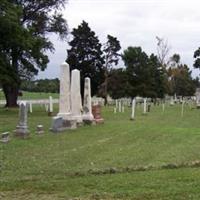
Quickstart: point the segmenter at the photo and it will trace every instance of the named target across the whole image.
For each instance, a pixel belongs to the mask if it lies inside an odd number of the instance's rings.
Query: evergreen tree
[[[128,76],[128,78],[130,86],[129,94],[132,98],[136,96],[148,97],[150,89],[149,88],[151,85],[151,81],[150,72],[148,68],[148,57],[146,53],[142,51],[141,47],[128,47],[124,52],[122,56],[122,58],[124,61],[126,68]]]
[[[63,7],[67,0],[39,0],[29,1],[21,0],[13,1],[1,0],[0,7],[0,80],[6,99],[6,106],[10,107],[17,106],[17,100],[18,92],[22,79],[28,79],[38,73],[38,70],[43,70],[47,67],[48,57],[45,52],[48,50],[53,51],[53,44],[49,40],[46,33],[58,33],[62,39],[67,36],[67,26],[65,21],[59,11]]]
[[[104,79],[104,72],[103,68],[104,62],[103,53],[101,50],[102,45],[100,43],[98,38],[95,34],[95,32],[91,30],[88,24],[84,20],[78,27],[78,28],[73,29],[72,34],[73,38],[69,43],[70,47],[72,48],[68,50],[68,55],[67,62],[69,63],[70,67],[71,70],[76,69],[80,70],[81,76],[81,93],[83,97],[84,82],[84,78],[86,77],[90,77],[91,79],[91,89],[92,95],[94,95],[98,93],[99,86],[101,85]]]
[[[158,57],[153,54],[151,54],[149,58],[149,64],[148,64],[151,69],[151,75],[153,79],[152,78],[152,83],[151,83],[153,87],[152,88],[152,92],[153,90],[151,97],[156,98],[163,98],[166,92],[167,76],[165,68],[162,65],[158,59]]]
[[[109,73],[112,68],[118,64],[120,54],[118,52],[121,48],[120,43],[117,39],[117,38],[110,35],[107,35],[107,41],[104,45],[104,46],[103,50],[105,59],[104,72],[104,78],[105,78],[104,82],[101,86],[101,96],[104,97],[105,101],[105,105],[107,104],[108,86]]]
[[[142,51],[141,47],[128,47],[124,52],[122,56],[123,60],[124,60],[127,72],[128,80],[129,84],[129,88],[128,92],[130,97],[134,98],[135,96],[148,97],[156,98],[157,97],[163,97],[165,92],[165,71],[157,57],[153,53],[149,58],[148,55],[143,51]]]
[[[129,91],[130,85],[129,83],[127,74],[126,69],[120,68],[116,69],[111,69],[110,73],[109,71],[108,86],[108,92],[110,96],[114,99],[122,98],[125,97],[129,97]]]
[[[191,72],[188,67],[188,66],[184,64],[180,64],[175,68],[169,68],[168,73],[170,78],[168,83],[170,87],[170,94],[173,95],[175,94],[181,96],[193,96],[195,91],[195,83],[193,79],[192,80]]]

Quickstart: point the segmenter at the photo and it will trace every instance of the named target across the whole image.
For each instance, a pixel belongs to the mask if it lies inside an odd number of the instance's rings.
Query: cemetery
[[[103,98],[91,98],[91,87],[89,78],[85,78],[85,86],[83,107],[80,92],[80,74],[78,70],[72,70],[70,79],[69,64],[63,63],[60,68],[61,72],[59,101],[51,96],[45,100],[31,100],[20,100],[18,109],[7,109],[1,108],[0,117],[0,129],[2,133],[1,146],[1,170],[0,195],[2,199],[78,199],[132,199],[158,199],[164,197],[168,199],[178,199],[183,196],[187,199],[192,193],[194,198],[199,198],[199,169],[200,164],[199,147],[199,138],[200,119],[197,101],[185,100],[171,105],[171,96],[164,102],[156,105],[148,99],[135,98],[131,101],[125,98],[111,101],[108,106],[103,106]],[[147,110],[150,104],[152,109]],[[129,185],[133,185],[130,190]]]
[[[175,0],[161,1],[118,1],[110,0],[105,2],[92,0],[84,1],[59,0],[55,1],[44,0],[24,1],[13,1],[1,0],[0,5],[0,200],[152,200],[200,200],[200,81],[199,77],[200,63],[200,50],[198,36],[199,14],[198,5]]]

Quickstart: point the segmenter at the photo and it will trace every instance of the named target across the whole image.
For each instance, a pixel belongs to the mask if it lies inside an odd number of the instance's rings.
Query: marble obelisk
[[[77,121],[77,123],[81,124],[82,122],[82,103],[80,89],[80,71],[76,69],[73,69],[71,73],[71,108],[72,118]]]
[[[83,121],[87,123],[88,122],[93,122],[94,120],[94,118],[92,112],[92,107],[91,92],[91,87],[90,78],[86,77],[85,79],[84,92],[84,98],[83,113]]]
[[[71,119],[70,100],[70,72],[69,65],[65,62],[61,64],[60,71],[60,89],[59,106],[59,114],[58,112],[57,116],[61,117],[65,120],[69,120]]]

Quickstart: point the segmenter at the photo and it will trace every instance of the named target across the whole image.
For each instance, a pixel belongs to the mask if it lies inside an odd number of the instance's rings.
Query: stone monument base
[[[83,115],[83,118],[82,116],[84,124],[89,125],[95,125],[96,123],[92,114],[91,115],[89,114],[87,115],[88,114]]]
[[[94,119],[95,123],[98,124],[103,124],[104,123],[104,119],[102,118],[98,118],[100,119]]]
[[[83,120],[81,115],[76,115],[78,116],[73,116],[72,115],[71,120],[75,120],[77,124],[77,127],[81,127],[83,124]]]
[[[61,132],[67,130],[72,130],[77,128],[77,124],[76,120],[68,119],[63,119],[62,117],[58,116],[57,117],[53,117],[52,122],[52,126],[50,130],[53,132]]]
[[[15,136],[18,137],[24,138],[24,139],[29,137],[29,133],[30,133],[27,126],[17,126],[15,131],[14,132]]]

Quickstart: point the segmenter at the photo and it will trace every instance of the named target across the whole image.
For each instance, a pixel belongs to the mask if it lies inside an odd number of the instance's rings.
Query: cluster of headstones
[[[82,102],[80,90],[80,71],[76,69],[71,71],[71,82],[70,79],[70,72],[69,65],[66,63],[61,64],[60,87],[59,109],[59,113],[56,116],[52,118],[52,127],[49,129],[53,132],[59,132],[68,129],[75,129],[82,124],[90,124],[103,123],[104,121],[101,116],[99,104],[92,107],[91,91],[91,87],[90,78],[86,77],[84,87],[84,96],[83,107]],[[25,138],[29,135],[29,132],[27,122],[28,105],[26,101],[21,101],[19,104],[19,122],[17,126],[16,125],[15,135],[20,137]],[[8,142],[9,138],[9,132],[7,132],[2,134],[2,142]],[[37,125],[37,133],[40,134],[44,132],[42,125]],[[50,111],[51,113],[53,109],[51,105]],[[52,98],[50,100],[52,103]]]
[[[125,111],[124,104],[122,100],[116,100],[115,102],[114,113],[120,112],[124,112]],[[136,98],[133,98],[131,102],[131,118],[129,119],[134,120],[135,118],[135,114],[136,102]],[[150,104],[147,104],[147,98],[143,98],[143,105],[142,103],[143,109],[143,114],[148,114],[146,113],[150,111]]]
[[[60,87],[59,109],[59,113],[56,115],[58,116],[53,117],[51,130],[54,132],[59,132],[66,129],[75,129],[80,125],[83,123],[92,124],[94,124],[95,121],[92,112],[91,89],[90,78],[86,77],[85,79],[84,88],[84,98],[83,105],[82,107],[82,102],[80,90],[80,71],[76,69],[71,71],[71,82],[70,79],[70,70],[69,65],[65,62],[61,64]]]

